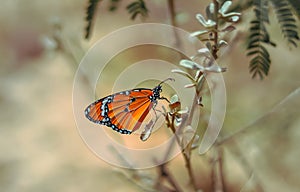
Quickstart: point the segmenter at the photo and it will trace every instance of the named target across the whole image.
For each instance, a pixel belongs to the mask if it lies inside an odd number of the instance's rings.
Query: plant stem
[[[168,0],[168,6],[170,14],[171,24],[172,26],[177,27],[176,17],[175,8],[174,0]],[[174,30],[175,42],[176,40],[175,45],[179,48],[181,46],[181,42],[177,31],[175,28]]]
[[[260,192],[261,192],[265,191],[261,183],[257,177],[255,176],[256,174],[255,167],[254,169],[248,159],[240,148],[238,143],[235,141],[234,140],[231,146],[233,147],[228,148],[231,152],[231,153],[237,157],[238,157],[239,162],[244,166],[242,167],[245,171],[245,172],[249,173],[249,180],[252,176],[253,178],[251,179],[253,179],[256,186],[256,187],[255,191]],[[240,191],[242,191],[241,189]]]
[[[181,125],[176,132],[174,124],[174,116],[172,116],[172,122],[166,117],[167,122],[170,129],[171,129],[175,136],[174,143],[176,139],[178,144],[181,148],[181,152],[184,158],[186,169],[187,167],[188,174],[190,178],[190,181],[194,190],[197,191],[197,188],[195,180],[192,169],[191,160],[191,148],[184,149],[180,142],[180,140],[176,133],[181,133],[180,129],[181,130],[187,125],[191,125],[195,112],[195,111],[199,105],[198,101],[200,96],[201,96],[201,92],[204,86],[205,78],[205,74],[201,73],[198,80],[199,80],[198,86],[196,88],[196,93],[194,97],[192,106],[187,118],[187,123],[181,122]],[[214,6],[215,4],[214,11],[215,19],[216,24],[212,33],[213,35],[213,43],[211,53],[215,61],[218,57],[218,49],[219,51],[218,44],[218,16],[219,4],[217,0],[213,0]],[[218,171],[213,171],[214,178],[219,178],[217,179],[213,179],[219,182],[215,183],[219,186],[217,188],[223,191],[223,184],[222,161],[222,157],[223,153],[218,149],[218,157],[216,163],[216,168]],[[176,21],[175,17],[174,4],[173,0],[168,0],[168,5],[170,12],[172,25],[176,27]],[[167,158],[173,146],[171,146],[166,155],[165,159]],[[179,44],[177,34],[174,30],[175,38]],[[191,144],[195,138],[193,137],[190,142]],[[215,177],[214,172],[218,175]]]
[[[158,179],[158,181],[162,182],[161,181],[161,180],[163,177],[166,178],[168,182],[172,185],[176,192],[181,192],[183,191],[172,175],[166,167],[166,162],[165,164],[161,164],[159,167],[160,175]],[[157,185],[157,188],[159,188],[159,185]],[[159,183],[158,183],[156,184],[161,184]]]
[[[213,160],[213,171],[212,175],[213,187],[214,190],[212,191],[219,192],[223,192],[224,190],[224,183],[223,166],[223,152],[222,148],[218,147],[214,148],[216,149]]]
[[[191,163],[190,159],[191,161],[190,154],[189,156],[185,153],[183,153],[183,156],[185,160],[186,165],[188,172],[189,178],[190,176],[190,181],[193,187],[194,191],[197,191],[197,188],[195,180],[192,169]]]
[[[215,29],[213,33],[214,37],[214,43],[213,47],[212,54],[215,60],[218,58],[217,51],[218,53],[218,18],[219,2],[218,4],[217,0],[213,0],[214,8],[214,12],[215,20],[216,24],[214,28]]]
[[[175,118],[176,117],[172,116],[172,120],[170,121],[169,117],[166,113],[166,119],[167,125],[172,131],[173,132],[175,137],[173,137],[167,150],[166,149],[166,153],[163,158],[162,162],[165,162],[158,166],[160,173],[160,174],[157,180],[156,188],[159,188],[161,179],[164,177],[166,178],[169,183],[173,186],[176,191],[182,191],[179,186],[179,185],[166,168],[166,166],[168,162],[168,158],[171,152],[175,146],[177,142],[180,147],[180,140],[177,134],[176,135],[176,130],[174,126],[174,122]],[[183,118],[182,122],[185,123],[186,119],[187,118]],[[181,126],[178,131],[179,133],[181,129]]]
[[[176,131],[173,121],[174,123],[174,116],[172,116],[172,120],[171,123],[168,119],[169,128],[170,127],[172,131],[175,136],[175,140],[173,140],[174,142],[176,141],[181,148],[181,152],[183,155],[185,162],[186,167],[190,178],[190,181],[192,185],[194,190],[196,191],[197,189],[194,176],[192,170],[190,159],[190,151],[186,152],[184,152],[184,150],[181,145],[180,140],[176,132]],[[175,27],[177,27],[176,16],[175,9],[174,0],[168,0],[168,6],[170,14],[171,21],[171,25]],[[188,122],[188,124],[189,126],[192,119],[193,113],[194,115],[195,106],[197,106],[198,96],[198,94],[197,94],[194,99],[193,105],[190,114]],[[181,44],[177,31],[178,30],[174,30],[174,34],[176,42],[175,45],[180,48]],[[167,153],[164,158],[165,161],[167,159],[169,154],[173,147],[173,145],[170,145],[170,146]],[[179,134],[184,127],[182,126],[181,125],[177,131]],[[185,121],[180,124],[182,125],[186,125]],[[190,141],[193,142],[193,139]],[[186,120],[185,118],[184,121]]]
[[[185,127],[187,118],[188,117],[184,118],[184,116],[181,125],[177,131],[177,133],[173,123],[175,119],[174,120],[174,116],[172,116],[172,123],[170,124],[172,128],[171,129],[173,133],[175,136],[176,140],[178,144],[181,148],[181,152],[184,158],[186,168],[187,168],[188,173],[190,180],[190,184],[191,182],[194,191],[197,191],[197,186],[196,184],[194,175],[192,170],[191,161],[191,149],[188,150],[190,151],[185,151],[185,148],[182,147],[185,147],[181,145],[180,140],[177,134],[182,132],[180,131]],[[190,142],[193,142],[194,138],[192,138]],[[190,114],[189,117],[190,119]],[[186,124],[189,125],[191,124]],[[196,104],[197,106],[197,103]]]
[[[216,148],[216,157],[214,162],[213,179],[213,185],[214,191],[216,191],[220,192],[224,191],[224,184],[223,165],[223,151],[221,147],[217,145]],[[212,47],[212,53],[211,53],[214,59],[217,60],[218,58],[218,53],[219,49],[218,44],[219,41],[218,36],[218,23],[219,25],[218,18],[219,4],[217,0],[213,0],[214,8],[214,16],[216,24],[214,28],[213,35],[213,40],[214,44]]]

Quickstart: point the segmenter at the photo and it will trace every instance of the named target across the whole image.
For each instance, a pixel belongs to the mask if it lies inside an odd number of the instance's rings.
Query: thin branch
[[[223,150],[218,146],[216,146],[216,161],[214,162],[213,179],[213,186],[214,190],[220,192],[224,191],[224,184],[223,165]],[[214,44],[212,47],[212,55],[215,60],[218,59],[218,54],[219,48],[218,44],[219,40],[218,35],[218,24],[219,26],[218,18],[219,4],[217,0],[213,0],[214,8],[214,15],[216,24],[214,28],[213,35],[214,36],[213,40]]]
[[[131,183],[136,186],[142,191],[147,192],[154,192],[153,187],[154,186],[148,187],[150,186],[143,185],[145,184],[141,182],[140,183],[138,179],[143,179],[140,176],[140,175],[134,173],[130,174],[128,172],[124,171],[123,171],[120,169],[115,169],[114,171],[119,175],[123,177],[130,183]],[[167,191],[166,189],[165,191]]]
[[[234,141],[232,147],[228,148],[229,151],[235,155],[243,166],[242,168],[248,173],[249,173],[249,178],[250,178],[252,174],[252,177],[256,185],[256,187],[255,191],[260,192],[261,192],[265,191],[261,183],[257,178],[253,167],[249,162],[245,156],[245,154],[241,150],[238,143],[235,142],[237,141]],[[242,187],[241,190],[239,191],[242,191]],[[246,183],[245,184],[246,186]]]
[[[190,156],[191,158],[191,151],[189,148],[189,151],[183,151],[186,150],[182,147],[185,147],[181,145],[180,140],[177,134],[180,133],[186,124],[187,117],[182,117],[182,120],[181,125],[177,131],[176,133],[175,129],[176,130],[173,123],[175,119],[174,118],[176,117],[172,116],[172,123],[170,124],[172,128],[170,129],[172,130],[178,144],[181,148],[181,152],[184,158],[186,168],[187,168],[188,173],[190,180],[191,183],[194,190],[195,191],[197,191],[197,186],[196,184],[194,175],[192,170],[191,161]],[[192,138],[190,142],[193,142],[194,138]],[[191,116],[191,112],[189,115],[189,120]],[[195,96],[194,102],[195,101],[197,97]],[[197,103],[196,104],[197,106]]]
[[[177,182],[169,171],[166,166],[166,164],[162,164],[158,166],[160,167],[159,168],[160,174],[158,180],[159,181],[161,182],[157,183],[157,188],[160,189],[162,179],[164,178],[167,179],[167,180],[174,188],[176,192],[180,192],[184,191],[182,190]]]
[[[215,29],[213,33],[214,37],[214,43],[213,47],[212,54],[215,60],[218,58],[217,51],[218,53],[218,16],[219,4],[217,0],[213,0],[214,8],[214,13],[216,21],[215,20],[216,24],[214,28]]]
[[[216,149],[214,156],[213,163],[212,179],[213,183],[213,188],[215,192],[223,192],[224,190],[224,183],[223,166],[223,150],[219,147],[214,148]]]
[[[194,190],[197,191],[197,188],[194,175],[193,174],[191,163],[190,159],[190,155],[189,157],[186,153],[183,153],[183,156],[185,160],[186,165],[190,179],[190,181],[192,185]]]
[[[220,140],[215,144],[219,145],[226,144],[231,142],[236,138],[240,136],[244,133],[247,133],[248,131],[257,130],[252,128],[257,124],[262,121],[270,115],[278,113],[278,111],[282,111],[287,108],[287,106],[293,106],[289,102],[293,102],[293,100],[297,101],[300,94],[300,87],[299,87],[288,95],[283,99],[282,99],[280,103],[275,106],[270,110],[265,113],[258,118],[254,120],[244,127],[227,136]],[[281,118],[283,118],[286,113],[281,112],[282,114]],[[297,107],[295,107],[299,105],[293,105],[297,110]],[[292,114],[288,114],[290,118],[291,115]],[[266,125],[265,127],[262,128],[266,128]]]
[[[176,141],[179,146],[180,146],[180,140],[178,135],[177,134],[179,132],[181,132],[182,126],[177,130],[177,133],[173,123],[176,117],[172,116],[171,115],[172,119],[171,121],[166,113],[166,121],[168,126],[172,131],[174,133],[174,137],[172,139],[164,157],[162,161],[166,163],[163,163],[159,166],[160,174],[159,178],[157,180],[157,188],[160,184],[160,182],[163,177],[165,177],[169,183],[173,186],[176,191],[182,191],[179,186],[179,185],[166,168],[166,167],[170,153],[171,153],[176,145]],[[182,120],[182,124],[185,124],[186,118],[183,118]]]
[[[183,155],[185,163],[192,186],[194,191],[197,191],[197,188],[194,176],[192,170],[192,168],[190,160],[190,152],[186,153],[182,147],[178,134],[181,133],[186,124],[188,118],[187,115],[183,114],[181,124],[177,130],[174,125],[175,117],[174,115],[170,116],[173,118],[170,120],[168,115],[166,113],[166,121],[168,126],[172,131],[172,132],[174,135],[165,155],[162,162],[167,162],[169,156],[174,147],[175,147],[176,143],[180,146],[182,155]],[[163,173],[166,171],[164,170],[167,163],[163,163],[159,168],[160,168],[160,172]],[[173,179],[167,178],[170,184],[174,186],[175,188],[174,184],[175,180]],[[158,182],[159,180],[161,178],[158,178]],[[193,138],[191,141],[192,142]]]
[[[178,26],[176,19],[176,15],[175,8],[174,0],[168,0],[168,7],[170,15],[171,25],[175,27],[179,27]],[[176,47],[180,48],[181,47],[181,43],[178,33],[176,29],[173,30],[175,39],[176,42],[175,43]]]

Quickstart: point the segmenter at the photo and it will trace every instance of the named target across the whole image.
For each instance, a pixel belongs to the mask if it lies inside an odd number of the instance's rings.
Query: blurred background
[[[84,19],[88,2],[76,0],[54,1],[20,0],[3,0],[0,7],[0,129],[0,191],[10,192],[19,191],[50,191],[144,191],[149,189],[130,178],[131,172],[114,167],[95,156],[83,142],[77,130],[72,111],[72,89],[74,76],[78,65],[87,50],[100,38],[122,27],[144,22],[164,23],[171,24],[166,0],[155,0],[148,3],[149,15],[146,19],[132,21],[125,8],[129,1],[122,1],[115,12],[108,11],[109,1],[100,2],[90,40],[84,39],[86,23]],[[283,38],[277,25],[268,26],[277,44],[276,48],[268,48],[272,58],[272,65],[268,76],[263,81],[252,79],[248,69],[249,58],[245,56],[246,45],[245,40],[250,13],[245,12],[240,23],[236,25],[237,30],[228,36],[229,46],[217,63],[229,69],[224,75],[227,92],[227,111],[221,137],[225,137],[245,127],[245,131],[221,143],[224,150],[223,167],[227,191],[300,191],[300,169],[299,165],[300,153],[300,126],[299,104],[300,99],[299,58],[299,48],[291,49]],[[195,13],[203,13],[205,7],[210,1],[192,0],[188,2],[175,1],[176,11],[179,15],[178,26],[191,33],[202,28],[195,18]],[[211,191],[211,158],[199,156],[196,149],[193,155],[193,168],[197,183],[205,191]],[[180,155],[170,162],[169,169],[185,191],[190,191],[189,181],[182,157]],[[157,177],[157,170],[139,170],[153,180]],[[144,48],[131,53],[137,58],[144,53]],[[124,55],[122,60],[130,65],[131,60]],[[174,57],[173,63],[178,65],[179,58]],[[209,115],[209,109],[204,107],[204,114]],[[160,51],[160,58],[167,52]],[[209,103],[209,98],[204,98],[204,102]],[[271,22],[277,22],[271,17]],[[102,89],[109,90],[109,86]]]

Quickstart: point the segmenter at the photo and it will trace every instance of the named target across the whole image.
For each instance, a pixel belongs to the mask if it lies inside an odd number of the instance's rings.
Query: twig
[[[217,53],[219,49],[218,48],[218,16],[219,4],[217,0],[213,0],[214,8],[214,12],[215,20],[216,24],[214,28],[216,29],[213,31],[214,37],[214,43],[213,47],[212,54],[215,60],[219,57],[218,56]]]
[[[115,154],[115,155],[120,161],[123,165],[134,171],[135,171],[134,167],[123,155],[123,154],[118,151],[113,145],[110,145],[108,146],[109,150],[110,151]]]
[[[220,192],[224,191],[224,187],[225,183],[224,184],[223,165],[223,150],[219,147],[221,146],[216,146],[216,158],[214,163],[213,178],[213,185],[214,191],[216,191]],[[218,44],[219,39],[218,38],[218,23],[219,25],[218,18],[218,14],[219,6],[220,6],[217,0],[213,0],[214,8],[214,16],[216,24],[214,28],[213,35],[213,41],[214,45],[212,46],[212,50],[211,50],[213,58],[216,60],[218,59],[218,53],[219,49]]]
[[[142,190],[147,191],[152,191],[149,186],[143,185],[143,183],[139,181],[142,180],[142,177],[136,169],[134,169],[134,166],[120,153],[113,145],[109,145],[109,150],[117,156],[120,161],[121,162],[129,168],[127,169],[131,174],[128,173],[128,171],[124,172],[120,171],[117,171],[120,173],[128,179],[128,181],[129,181],[142,189]],[[153,187],[152,185],[151,187]]]
[[[213,162],[213,169],[212,174],[213,188],[215,192],[223,192],[224,190],[224,183],[223,166],[223,152],[221,148],[220,147],[216,147],[215,150],[216,150],[214,155]]]
[[[243,165],[243,169],[247,169],[244,171],[249,172],[249,178],[252,177],[255,181],[256,187],[255,191],[260,192],[261,192],[265,191],[262,185],[259,180],[255,177],[255,172],[253,168],[245,156],[245,155],[240,149],[239,145],[234,141],[233,140],[233,144],[231,148],[228,149],[232,152],[232,153],[238,157],[239,157],[238,159],[241,163]],[[239,190],[242,191],[242,190],[243,189]]]
[[[176,191],[182,191],[179,186],[179,185],[166,168],[167,162],[169,156],[176,144],[176,141],[180,147],[180,140],[176,132],[176,130],[173,124],[174,120],[174,116],[172,116],[172,121],[169,120],[167,113],[166,116],[166,121],[168,126],[172,131],[174,133],[174,137],[173,137],[167,150],[166,149],[166,153],[161,162],[164,162],[159,167],[160,174],[157,180],[157,188],[159,188],[161,179],[164,177],[166,178],[169,183],[173,186]],[[182,121],[184,124],[187,118],[183,118]],[[182,130],[177,130],[180,131]]]
[[[144,186],[142,182],[141,181],[140,183],[138,179],[136,179],[138,175],[134,173],[132,174],[130,174],[126,171],[121,171],[121,169],[115,169],[116,173],[128,180],[128,182],[129,182],[138,187],[143,191],[146,192],[154,192],[153,186],[149,187],[145,185]]]
[[[222,188],[224,192],[226,188],[225,184],[225,180],[223,167],[223,148],[219,147],[216,148],[219,148],[217,149],[219,159],[218,157],[218,161],[219,171],[220,179],[221,184],[222,182]]]
[[[226,144],[231,142],[237,137],[244,133],[248,133],[246,132],[251,131],[258,130],[256,129],[250,129],[255,125],[261,121],[262,121],[270,115],[274,113],[278,113],[278,110],[282,110],[281,111],[287,108],[287,106],[295,107],[295,112],[298,106],[295,102],[298,101],[298,98],[300,94],[300,87],[299,87],[283,99],[281,99],[281,102],[275,106],[269,111],[268,111],[244,127],[225,137],[221,140],[217,142],[217,145],[221,145],[226,143]],[[296,113],[292,113],[290,114],[294,114]],[[288,114],[289,116],[291,115],[289,114]],[[296,105],[293,104],[295,103]]]
[[[168,0],[168,6],[170,14],[171,24],[172,26],[177,27],[176,16],[175,9],[174,0]],[[174,29],[173,32],[174,32],[175,40],[176,40],[175,45],[179,48],[181,47],[181,43],[178,33],[176,29]]]
[[[192,169],[190,158],[190,156],[189,156],[185,153],[183,153],[183,156],[185,160],[186,165],[190,179],[191,184],[192,184],[194,191],[197,191],[197,188],[195,180]]]
[[[176,192],[180,192],[184,191],[182,190],[177,182],[169,171],[166,167],[166,163],[159,165],[159,170],[160,172],[158,180],[159,181],[157,184],[157,188],[159,189],[161,185],[161,183],[160,182],[161,182],[163,178],[167,179],[167,180],[174,188]]]
[[[170,116],[173,118],[170,120],[167,114],[166,117],[166,121],[168,126],[172,131],[174,135],[165,155],[162,162],[167,162],[169,155],[177,143],[181,148],[181,152],[184,158],[185,164],[189,175],[190,181],[195,192],[196,190],[197,192],[197,188],[192,170],[191,164],[190,161],[190,155],[189,155],[186,153],[184,151],[180,142],[180,138],[179,138],[178,134],[182,132],[182,130],[185,126],[188,118],[187,115],[183,114],[181,124],[177,130],[176,129],[174,125],[175,116],[174,115]],[[165,175],[168,181],[174,188],[179,186],[176,181],[176,180],[172,178],[168,178],[170,175],[171,174],[167,172],[169,174]],[[166,169],[165,167],[167,163],[164,163],[159,166],[160,172],[161,173],[165,173],[166,171]],[[160,178],[161,180],[162,175],[158,178],[158,183]]]
[[[180,133],[186,124],[187,117],[182,117],[182,120],[181,125],[177,131],[178,132],[175,132],[174,121],[174,116],[172,116],[172,123],[170,125],[174,135],[175,135],[176,140],[178,144],[181,148],[181,152],[184,158],[186,169],[187,167],[188,174],[190,179],[190,183],[191,183],[194,190],[195,191],[197,191],[197,187],[194,176],[192,169],[190,158],[191,156],[191,150],[187,151],[183,151],[186,150],[182,147],[185,147],[181,145],[180,140],[177,134]],[[194,138],[192,138],[190,142],[193,142]],[[189,119],[191,115],[191,113],[190,112]],[[196,97],[195,98],[196,100]]]

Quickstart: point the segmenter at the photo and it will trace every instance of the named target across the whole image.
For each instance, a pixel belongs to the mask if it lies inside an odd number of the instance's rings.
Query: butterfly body
[[[161,98],[160,93],[162,90],[161,83],[153,89],[139,88],[120,92],[107,96],[96,101],[89,105],[85,110],[85,115],[90,121],[110,127],[114,130],[122,134],[130,134],[140,128],[141,125],[149,113],[151,109],[155,108],[158,99],[166,99],[162,97]]]

